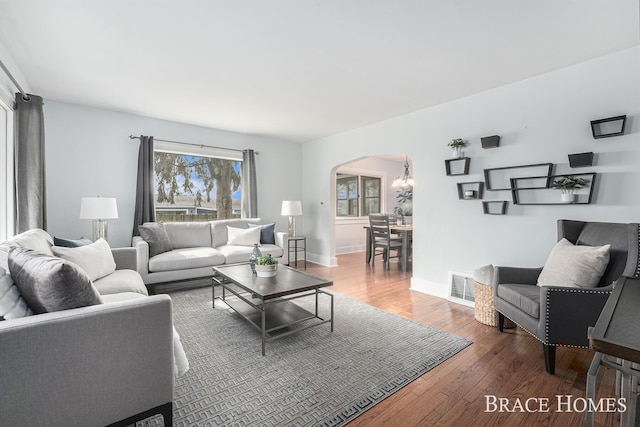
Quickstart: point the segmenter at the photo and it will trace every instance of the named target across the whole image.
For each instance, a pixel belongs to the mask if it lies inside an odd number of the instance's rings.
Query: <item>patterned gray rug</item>
[[[175,382],[174,421],[177,426],[342,426],[445,360],[468,346],[472,342],[386,312],[339,294],[335,294],[335,328],[332,334],[328,323],[267,343],[266,356],[261,355],[260,332],[230,309],[211,308],[211,288],[170,293],[174,304],[174,320],[190,363],[190,370]],[[161,417],[145,421],[139,425],[162,425]],[[328,305],[328,297],[321,297],[321,308]],[[309,310],[313,300],[307,297]],[[304,305],[306,301],[298,300],[297,304]]]

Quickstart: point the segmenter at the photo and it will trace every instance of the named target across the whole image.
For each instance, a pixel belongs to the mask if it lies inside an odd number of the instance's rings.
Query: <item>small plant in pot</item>
[[[463,157],[464,153],[464,148],[467,144],[463,139],[459,138],[455,139],[452,139],[448,144],[448,146],[452,148],[453,152],[452,153],[454,158],[459,158]]]
[[[561,190],[562,194],[562,201],[570,203],[575,201],[575,190],[583,187],[588,182],[584,179],[565,176],[554,181],[551,186],[553,189],[557,189]]]
[[[277,274],[278,261],[269,254],[259,256],[256,260],[255,267],[256,273],[258,277],[273,277]]]

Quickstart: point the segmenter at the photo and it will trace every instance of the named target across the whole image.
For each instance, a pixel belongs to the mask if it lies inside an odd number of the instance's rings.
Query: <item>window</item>
[[[14,232],[13,170],[13,111],[11,107],[0,99],[0,200],[2,200],[0,211],[0,242],[13,236]]]
[[[154,192],[156,221],[196,221],[238,218],[242,216],[241,207],[242,184],[241,179],[241,158],[231,156],[225,151],[204,147],[187,148],[168,143],[156,142],[154,148]]]
[[[336,183],[336,215],[339,217],[349,217],[368,216],[369,214],[381,212],[381,179],[378,177],[372,177],[355,175],[337,174]]]

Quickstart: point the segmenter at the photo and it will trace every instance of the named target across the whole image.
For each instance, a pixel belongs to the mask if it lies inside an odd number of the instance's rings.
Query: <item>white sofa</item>
[[[249,245],[228,245],[228,227],[244,229],[249,228],[249,224],[265,224],[259,217],[248,219],[233,219],[204,222],[165,222],[164,227],[170,240],[173,249],[150,257],[149,245],[141,236],[135,236],[131,242],[137,253],[137,270],[147,286],[157,284],[205,278],[211,278],[213,272],[212,267],[225,264],[248,262],[253,247]],[[288,234],[283,232],[274,232],[274,238],[275,244],[261,244],[259,248],[262,254],[270,254],[274,257],[279,258],[279,263],[288,264],[288,257],[287,244]]]
[[[32,315],[9,273],[7,259],[10,247],[21,246],[53,257],[51,236],[43,230],[33,229],[0,244],[0,307],[5,318],[0,323],[0,426],[46,426],[103,426],[122,421],[126,425],[158,413],[164,416],[166,425],[171,425],[174,371],[174,341],[171,298],[167,295],[149,296],[141,278],[135,270],[135,250],[131,248],[112,248],[117,270],[93,283],[103,303],[65,310]]]

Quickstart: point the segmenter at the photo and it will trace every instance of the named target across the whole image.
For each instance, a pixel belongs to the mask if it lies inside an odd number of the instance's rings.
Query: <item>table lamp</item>
[[[108,224],[107,219],[117,219],[118,217],[116,198],[101,197],[83,197],[81,200],[80,215],[80,219],[93,219],[92,237],[94,242],[100,238],[107,240],[108,232]]]
[[[281,215],[289,217],[289,225],[288,232],[291,237],[296,237],[296,221],[295,216],[302,216],[302,208],[301,201],[283,201]]]

